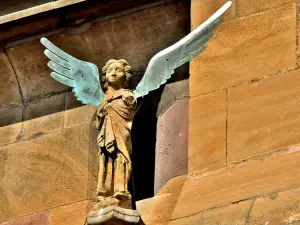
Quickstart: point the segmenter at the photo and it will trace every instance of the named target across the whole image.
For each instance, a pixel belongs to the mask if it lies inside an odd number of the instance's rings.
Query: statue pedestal
[[[141,223],[141,219],[138,211],[136,210],[126,209],[116,206],[111,206],[104,208],[94,211],[93,209],[87,216],[85,225],[128,225],[135,224],[137,225]]]
[[[102,198],[98,198],[98,201],[87,215],[85,225],[129,225],[133,224],[138,225],[143,224],[142,220],[138,211],[131,209],[131,199],[127,199],[122,201],[113,197],[104,197]]]

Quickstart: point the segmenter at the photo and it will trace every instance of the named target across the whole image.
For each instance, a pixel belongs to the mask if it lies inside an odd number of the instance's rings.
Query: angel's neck
[[[107,92],[110,93],[112,93],[117,91],[123,89],[123,87],[114,87],[110,86],[107,88]]]

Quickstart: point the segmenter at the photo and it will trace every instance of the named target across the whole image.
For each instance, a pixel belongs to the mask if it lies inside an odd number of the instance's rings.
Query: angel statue
[[[79,60],[66,53],[57,47],[45,38],[41,38],[41,43],[46,47],[45,54],[50,60],[47,65],[54,71],[50,75],[58,81],[73,88],[73,91],[78,100],[85,104],[89,104],[98,107],[97,113],[96,126],[99,131],[97,141],[99,148],[99,165],[97,195],[98,202],[97,207],[102,209],[113,205],[121,208],[132,209],[131,203],[131,196],[128,190],[128,184],[131,174],[132,166],[131,159],[132,147],[130,134],[133,119],[136,112],[137,104],[137,98],[145,96],[151,91],[157,89],[167,81],[178,67],[196,57],[206,49],[206,44],[213,35],[213,30],[223,21],[221,16],[231,5],[230,0],[207,20],[189,34],[173,45],[157,53],[150,61],[141,81],[133,91],[129,84],[132,74],[131,68],[126,60],[122,59],[117,60],[113,59],[109,60],[102,69],[100,78],[97,66],[91,63]]]

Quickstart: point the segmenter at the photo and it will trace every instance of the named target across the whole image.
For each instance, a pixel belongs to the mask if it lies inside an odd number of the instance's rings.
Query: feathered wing
[[[78,100],[80,100],[84,104],[90,104],[96,106],[98,106],[104,95],[100,85],[98,67],[91,63],[79,60],[72,56],[68,54],[53,44],[46,38],[42,38],[41,42],[46,48],[44,53],[50,60],[47,65],[52,69],[51,76],[56,80],[68,86],[73,87],[73,91]]]
[[[150,61],[147,68],[145,73],[142,79],[134,91],[136,98],[146,95],[149,92],[156,89],[161,85],[165,83],[171,76],[176,68],[189,61],[201,53],[206,49],[206,44],[213,35],[213,30],[224,20],[220,17],[231,5],[231,1],[229,1],[224,5],[206,21],[182,39],[173,45],[163,50],[155,55]]]

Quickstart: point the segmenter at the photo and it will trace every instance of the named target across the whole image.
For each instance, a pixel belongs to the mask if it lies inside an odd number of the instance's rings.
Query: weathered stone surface
[[[140,213],[143,220],[146,224],[151,223],[155,224],[160,223],[168,222],[172,213],[174,206],[172,195],[173,194],[163,194],[165,195],[154,196],[153,198],[142,200],[137,202],[137,208]]]
[[[36,40],[8,49],[7,48],[7,53],[11,60],[12,65],[15,69],[21,88],[21,90],[25,100],[30,100],[45,96],[51,93],[64,91],[70,88],[60,83],[53,79],[50,75],[50,69],[48,69],[47,64],[48,61],[43,53],[45,49],[38,40]]]
[[[190,180],[187,180],[184,185],[178,200],[174,211],[172,215],[172,219],[180,218],[185,216],[189,216],[214,207],[225,206],[231,203],[254,197],[274,193],[286,189],[296,188],[300,186],[300,169],[298,165],[300,158],[300,146],[292,148],[291,153],[261,160],[253,161],[223,170],[217,173],[206,176],[190,176]]]
[[[236,85],[251,79],[269,74],[273,74],[286,69],[290,69],[296,67],[296,29],[296,9],[295,4],[287,4],[282,7],[277,8],[273,10],[226,22],[217,29],[214,36],[207,45],[207,50],[202,54],[191,61],[190,68],[190,95],[191,97],[223,88]]]
[[[96,115],[94,115],[93,120],[92,118],[93,123],[91,123],[89,129],[89,140],[90,138],[89,147],[89,159],[88,174],[89,172],[88,179],[88,199],[93,199],[96,195],[97,186],[98,178],[98,171],[99,165],[98,154],[99,148],[97,142],[97,138],[99,134],[99,131],[97,130],[95,121],[96,119]]]
[[[275,7],[286,3],[293,2],[295,2],[292,0],[237,0],[237,12],[238,16],[245,16],[245,15],[261,11]]]
[[[159,117],[162,116],[171,106],[175,104],[176,100],[176,99],[173,93],[167,85],[165,85],[158,105],[156,114],[158,118]]]
[[[183,175],[181,176],[175,177],[169,180],[156,194],[156,196],[157,196],[170,193],[174,196],[176,196],[178,197],[180,193],[184,183],[187,179],[187,175]]]
[[[50,215],[49,219],[50,221],[50,225],[65,225],[69,224],[76,225],[83,225],[85,221],[85,219],[87,212],[86,208],[87,206],[87,201],[81,201],[83,202],[79,202],[69,205],[63,206],[56,208],[50,210]]]
[[[51,96],[47,98],[38,100],[27,104],[24,111],[24,121],[29,120],[43,116],[44,116],[58,112],[64,111],[65,107],[65,93],[61,93],[61,94]]]
[[[0,149],[0,213],[0,221],[10,220],[10,219],[42,210],[85,200],[87,196],[88,141],[89,134],[88,125],[71,128],[57,133],[45,135],[31,140],[5,146]]]
[[[189,120],[189,172],[206,169],[215,169],[223,166],[226,162],[226,91],[220,91],[190,99]]]
[[[87,106],[83,106],[68,110],[65,111],[64,123],[64,127],[71,127],[87,123],[91,123],[91,121],[93,116],[96,112],[97,108],[93,106],[89,105],[85,105]]]
[[[88,123],[83,125],[78,126],[71,128],[67,128],[63,130],[61,136],[72,143],[79,147],[84,154],[84,160],[86,156],[87,155],[88,155],[89,142],[90,132]]]
[[[249,224],[281,224],[283,225],[288,224],[292,224],[292,222],[299,222],[300,216],[300,189],[294,189],[263,197],[257,198],[254,203],[251,212],[249,216]]]
[[[63,124],[64,112],[60,112],[52,114],[45,116],[44,116],[30,120],[25,121],[23,122],[24,136],[25,139],[28,138],[48,133],[55,132],[62,130],[63,126]]]
[[[207,1],[199,0],[192,0],[191,3],[191,21],[192,29],[193,29],[200,25],[214,13],[224,4],[228,1],[226,0],[205,0]],[[225,13],[223,18],[226,20],[234,18],[236,13],[236,1],[238,0],[232,0],[233,3],[229,10]]]
[[[14,73],[13,69],[5,53],[1,52],[0,53],[0,72],[1,76],[0,81],[0,106],[11,104],[17,104],[20,102],[21,98],[19,91],[18,82],[17,84],[16,76]]]
[[[2,107],[4,108],[0,108],[0,125],[1,127],[10,125],[16,123],[23,121],[22,120],[22,108],[20,107]]]
[[[157,128],[157,136],[155,162],[155,179],[154,188],[155,192],[159,190],[167,181],[174,177],[182,175],[187,173],[188,167],[188,108],[189,102],[188,98],[183,100],[179,100],[158,119]]]
[[[167,182],[155,197],[143,200],[137,202],[137,208],[139,211],[143,220],[147,224],[167,224],[170,220],[171,215],[183,185],[186,180],[187,176],[180,176],[172,179]]]
[[[189,80],[187,79],[179,81],[172,83],[166,84],[161,95],[160,101],[158,105],[157,112],[158,113],[156,113],[158,117],[164,114],[171,106],[175,104],[176,100],[179,100],[190,97],[189,96]]]
[[[41,213],[36,213],[31,215],[22,217],[11,221],[0,223],[0,225],[49,225],[48,217],[48,213],[46,212],[39,212]]]
[[[172,83],[166,85],[171,91],[174,95],[177,100],[178,100],[189,97],[189,81],[190,80],[186,79],[184,80],[183,80]]]
[[[236,204],[232,204],[228,206],[223,208],[219,208],[211,210],[191,216],[171,221],[169,224],[170,225],[214,225],[218,224],[225,225],[245,225],[246,217],[251,207],[251,202],[252,204],[253,200],[249,200],[247,201],[243,201]],[[252,224],[258,225],[258,223],[249,223]]]
[[[15,123],[17,124],[7,125],[9,126],[0,127],[0,146],[12,143],[16,141],[17,141],[20,136],[20,135],[22,128],[22,123]]]
[[[240,161],[248,157],[258,154],[270,151],[294,144],[300,143],[300,109],[299,105],[300,95],[300,71],[296,71],[285,73],[277,76],[266,78],[258,83],[246,84],[229,89],[228,96],[228,162]]]

